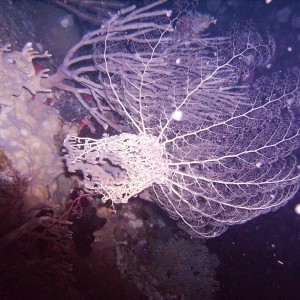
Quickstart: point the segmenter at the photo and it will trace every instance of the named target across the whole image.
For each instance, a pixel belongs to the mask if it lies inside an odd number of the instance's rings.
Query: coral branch
[[[108,137],[98,141],[69,136],[64,142],[69,154],[65,156],[70,171],[82,170],[85,177],[85,185],[88,190],[103,194],[103,201],[110,199],[115,202],[123,202],[147,188],[153,199],[157,203],[190,234],[206,238],[216,236],[225,231],[228,226],[243,223],[261,214],[276,210],[294,196],[299,187],[300,169],[294,151],[299,147],[300,137],[299,121],[292,108],[298,105],[299,87],[299,71],[290,72],[284,77],[262,78],[250,87],[243,81],[247,74],[258,66],[266,66],[273,54],[275,47],[272,38],[264,39],[250,27],[234,29],[230,37],[203,37],[203,30],[215,21],[197,13],[179,14],[178,18],[170,19],[172,13],[166,9],[152,10],[158,5],[166,1],[158,1],[139,9],[131,8],[114,16],[99,29],[86,35],[80,43],[72,49],[64,62],[64,73],[96,93],[99,110],[107,107],[119,113],[130,127],[131,134]],[[82,76],[86,69],[72,69],[73,64],[90,61],[92,56],[99,74],[97,81]],[[95,54],[76,57],[74,55],[82,45],[93,45]],[[201,24],[195,29],[194,23]]]

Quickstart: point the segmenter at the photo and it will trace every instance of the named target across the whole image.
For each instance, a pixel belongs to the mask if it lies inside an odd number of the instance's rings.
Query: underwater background
[[[0,299],[202,299],[246,299],[300,299],[300,191],[284,206],[274,212],[260,216],[244,224],[232,226],[220,236],[206,240],[191,238],[152,203],[135,198],[127,204],[120,204],[115,211],[110,204],[95,205],[95,200],[82,192],[79,180],[66,181],[54,171],[63,167],[54,163],[60,155],[53,153],[60,148],[66,133],[72,131],[95,138],[103,137],[104,130],[101,126],[90,122],[87,112],[68,93],[56,91],[54,96],[41,99],[42,107],[34,103],[28,110],[44,119],[51,116],[52,129],[46,130],[50,136],[56,130],[55,146],[49,146],[53,156],[42,157],[37,151],[34,156],[44,177],[49,176],[58,190],[53,198],[55,207],[38,199],[45,191],[41,189],[31,192],[38,200],[25,201],[29,179],[16,170],[0,144],[0,250],[1,256]],[[48,61],[43,57],[34,64],[35,71],[49,68],[52,73],[62,62],[69,49],[80,40],[82,35],[97,28],[115,12],[132,4],[141,7],[155,1],[86,1],[86,7],[74,1],[5,0],[0,2],[0,45],[11,44],[13,50],[20,51],[28,41],[41,53],[48,51],[53,55]],[[244,26],[250,23],[260,35],[269,34],[274,40],[276,49],[269,68],[256,67],[247,78],[249,85],[261,76],[268,76],[273,72],[283,73],[300,67],[300,3],[296,0],[200,0],[192,1],[192,7],[201,14],[207,14],[217,21],[209,27],[209,36],[226,36],[233,26]],[[47,135],[41,130],[44,145],[50,142]],[[179,1],[169,1],[162,6],[170,8]],[[122,125],[122,121],[115,115],[113,120]],[[24,212],[25,205],[35,209]],[[100,5],[98,11],[90,8],[94,6]],[[300,149],[294,154],[300,159]],[[35,125],[28,115],[28,123]],[[295,111],[295,115],[300,116],[300,111]],[[37,101],[38,95],[30,100]],[[46,187],[51,191],[52,186]],[[38,183],[43,186],[42,180]]]

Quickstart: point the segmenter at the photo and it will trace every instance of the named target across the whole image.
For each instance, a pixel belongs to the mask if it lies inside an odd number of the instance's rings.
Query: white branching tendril
[[[272,211],[285,204],[298,191],[300,171],[294,152],[299,146],[299,127],[291,108],[297,103],[299,87],[298,71],[288,73],[285,78],[263,78],[251,88],[242,80],[258,65],[266,65],[273,54],[274,46],[272,39],[265,40],[250,28],[235,29],[230,37],[214,38],[179,33],[176,24],[180,24],[180,31],[190,29],[184,22],[179,23],[181,16],[171,22],[168,10],[152,10],[164,1],[159,1],[148,6],[118,14],[101,27],[95,36],[94,55],[95,64],[99,71],[99,84],[102,94],[112,109],[119,113],[131,126],[131,133],[105,138],[98,141],[68,136],[64,143],[69,153],[66,159],[71,171],[81,169],[85,176],[86,187],[104,195],[104,200],[109,199],[115,202],[123,202],[147,188],[153,199],[158,204],[189,233],[196,236],[211,237],[221,234],[230,225],[243,223],[261,214]]]

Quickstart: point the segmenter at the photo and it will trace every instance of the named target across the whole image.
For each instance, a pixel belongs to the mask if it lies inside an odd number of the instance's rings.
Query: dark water
[[[300,291],[300,287],[299,283],[300,277],[300,255],[299,251],[300,247],[300,216],[295,214],[294,210],[294,206],[300,202],[300,194],[298,193],[293,200],[289,202],[286,206],[273,213],[267,215],[263,215],[245,224],[232,227],[224,234],[217,238],[208,241],[207,244],[210,250],[218,255],[221,262],[217,274],[217,279],[220,283],[221,287],[216,299],[299,299]]]

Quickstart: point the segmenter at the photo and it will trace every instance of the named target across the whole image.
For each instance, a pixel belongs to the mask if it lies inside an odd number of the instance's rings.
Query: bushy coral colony
[[[31,43],[27,43],[21,51],[11,51],[10,45],[3,46],[0,50],[0,102],[1,106],[0,119],[0,147],[6,154],[16,169],[22,174],[28,177],[29,181],[26,204],[33,206],[38,202],[45,202],[49,197],[49,187],[57,175],[63,172],[63,164],[59,155],[53,139],[54,135],[60,130],[61,126],[58,114],[54,109],[44,104],[38,97],[32,101],[32,96],[39,92],[47,93],[51,90],[41,87],[41,78],[48,78],[47,69],[45,69],[36,74],[33,64],[34,58],[47,58],[50,56],[47,52],[43,54],[39,54],[33,50]]]
[[[262,78],[250,87],[246,83],[245,78],[257,65],[266,66],[274,53],[274,44],[271,38],[264,39],[250,27],[233,29],[230,37],[209,37],[201,33],[214,21],[210,18],[187,11],[173,17],[170,10],[152,9],[166,1],[159,1],[138,9],[131,7],[114,16],[97,30],[86,35],[74,49],[78,50],[81,46],[94,45],[94,66],[70,71],[71,77],[90,89],[99,112],[108,107],[120,114],[127,124],[128,136],[106,137],[101,140],[68,136],[64,142],[67,149],[66,161],[70,170],[83,170],[85,186],[91,191],[111,196],[111,201],[126,202],[130,196],[146,188],[151,199],[165,209],[173,219],[178,220],[179,225],[192,235],[206,238],[219,235],[231,225],[243,223],[261,214],[276,210],[294,196],[299,187],[300,169],[294,153],[299,144],[299,126],[293,110],[298,104],[299,82],[299,71],[295,70],[282,77],[275,75],[270,78]],[[80,76],[81,82],[75,77],[82,72],[97,68],[99,81],[93,82],[85,76]],[[141,148],[137,152],[137,145],[146,145],[149,140],[153,140],[153,156],[147,156]],[[68,57],[67,67],[78,60],[87,62],[88,56],[76,57],[74,50]],[[204,26],[190,28],[195,22]],[[138,164],[142,167],[137,171]]]
[[[0,83],[1,87],[0,96],[0,104],[8,106],[15,106],[15,98],[12,96],[19,96],[23,88],[25,88],[33,94],[40,92],[50,92],[50,90],[42,87],[40,83],[41,78],[45,78],[49,76],[46,74],[49,70],[45,69],[36,74],[33,64],[33,59],[38,58],[47,58],[52,56],[46,52],[43,54],[38,54],[32,47],[32,43],[28,42],[23,48],[22,51],[15,51],[11,52],[11,44],[6,44],[0,48]]]

